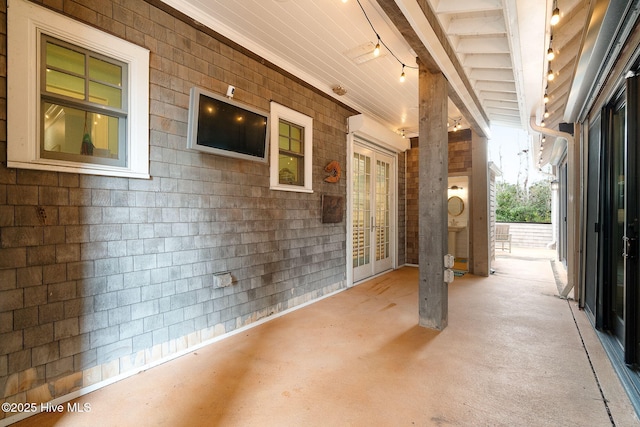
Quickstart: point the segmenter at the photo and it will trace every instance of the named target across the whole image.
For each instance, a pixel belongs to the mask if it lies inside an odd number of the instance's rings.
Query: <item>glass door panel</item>
[[[625,296],[625,247],[626,237],[625,233],[626,225],[626,157],[625,130],[625,110],[624,106],[615,111],[612,118],[612,198],[613,220],[611,224],[612,248],[613,260],[612,271],[614,275],[612,282],[614,286],[612,290],[611,307],[614,333],[624,342]]]
[[[359,153],[354,153],[353,164],[353,239],[353,268],[356,269],[360,267],[370,265],[370,253],[371,245],[370,241],[371,217],[370,198],[371,176],[371,158]]]
[[[375,223],[375,242],[376,246],[375,257],[376,264],[374,270],[374,274],[391,268],[391,253],[390,249],[391,243],[390,239],[391,237],[391,205],[390,201],[391,197],[391,159],[377,154],[376,161],[376,180],[375,203],[376,208]]]
[[[393,250],[392,237],[394,233],[393,210],[393,189],[394,175],[393,158],[384,154],[357,145],[352,160],[352,178],[353,182],[352,205],[353,231],[352,242],[353,278],[355,282],[387,270],[393,268]]]

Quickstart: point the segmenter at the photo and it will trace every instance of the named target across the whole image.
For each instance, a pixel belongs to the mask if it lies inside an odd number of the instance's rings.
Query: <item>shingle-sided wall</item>
[[[397,187],[398,195],[398,222],[397,226],[398,234],[398,256],[397,265],[404,265],[406,262],[406,241],[407,237],[406,232],[406,211],[407,207],[406,192],[406,152],[398,154],[398,183]]]
[[[419,149],[418,138],[411,138],[411,149],[406,152],[406,263],[411,264],[418,264],[419,254],[418,239],[419,241],[419,202],[418,198],[419,188],[419,170],[418,157]],[[471,157],[471,131],[467,129],[461,131],[448,133],[448,167],[449,173],[454,173],[469,172],[472,166]]]
[[[321,195],[326,194],[345,196],[346,183],[325,184],[323,167],[333,159],[345,164],[346,119],[353,112],[251,56],[141,0],[85,2],[63,1],[46,3],[82,21],[150,49],[150,180],[144,180],[10,169],[6,165],[6,92],[6,6],[1,11],[0,116],[0,401],[41,402],[153,362],[225,332],[344,287],[346,223],[321,224]],[[314,194],[270,191],[268,165],[186,150],[189,91],[194,84],[222,94],[229,84],[236,86],[235,99],[268,111],[270,99],[314,118]],[[230,270],[235,283],[228,288],[213,288],[213,274]]]
[[[417,265],[419,261],[418,243],[419,239],[419,229],[418,225],[419,211],[418,199],[419,189],[418,138],[411,138],[411,149],[406,152],[406,263]]]
[[[455,132],[449,132],[448,157],[449,173],[463,173],[469,171],[472,166],[472,155],[471,148],[472,138],[470,129],[465,129]]]

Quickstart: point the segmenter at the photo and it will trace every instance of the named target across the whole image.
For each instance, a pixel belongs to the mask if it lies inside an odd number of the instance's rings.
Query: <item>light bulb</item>
[[[375,47],[374,52],[373,51],[375,57],[379,56],[380,52],[380,39],[378,36],[378,41]]]
[[[402,72],[400,78],[400,82],[404,82],[405,80],[405,76],[406,78],[404,70],[405,65],[403,64],[402,68]]]
[[[560,19],[560,14],[559,9],[560,8],[556,7],[553,12],[550,21],[550,25],[554,26],[558,23]]]
[[[555,53],[551,47],[550,46],[547,52],[547,59],[548,61],[552,61],[555,57]]]
[[[548,118],[550,114],[549,113],[547,110],[545,110],[544,115],[545,118]]]
[[[547,75],[547,80],[549,81],[553,81],[555,77],[555,76],[552,70],[550,68]]]
[[[543,98],[543,101],[546,105],[549,101],[549,97],[546,91]]]

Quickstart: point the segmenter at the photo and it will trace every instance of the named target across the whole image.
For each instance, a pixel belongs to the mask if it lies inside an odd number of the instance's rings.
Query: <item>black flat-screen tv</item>
[[[190,92],[190,96],[187,143],[188,148],[219,155],[263,162],[268,162],[269,122],[269,116],[267,112],[256,109],[233,100],[197,87],[193,87]]]

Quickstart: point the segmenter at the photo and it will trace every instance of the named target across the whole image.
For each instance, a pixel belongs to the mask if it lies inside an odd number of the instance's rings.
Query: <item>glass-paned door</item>
[[[601,145],[601,118],[599,115],[590,126],[588,132],[588,144],[587,187],[585,256],[585,279],[584,306],[598,328],[602,328],[603,324],[602,295],[601,277],[601,269],[599,263],[598,248],[601,224],[599,216],[599,205],[601,184],[601,163],[603,159]]]
[[[640,150],[638,146],[640,142],[640,127],[638,123],[640,119],[640,78],[637,74],[627,79],[626,95],[627,101],[625,119],[621,119],[621,123],[616,126],[620,134],[619,138],[625,140],[625,177],[626,181],[625,192],[625,228],[623,240],[623,256],[625,260],[624,287],[624,362],[630,365],[637,364],[640,352],[639,327],[639,295],[638,286],[640,269],[638,243],[640,232],[640,210],[638,205],[640,201]]]
[[[375,174],[376,178],[375,183],[375,229],[375,258],[376,262],[386,260],[390,260],[390,229],[391,225],[390,216],[390,205],[391,191],[390,182],[391,178],[390,173],[392,163],[376,158]],[[384,266],[380,268],[386,269]]]
[[[352,196],[353,246],[353,280],[356,282],[392,268],[393,264],[393,237],[394,233],[393,204],[394,195],[393,186],[395,173],[393,157],[361,146],[355,146],[352,165],[353,192]]]
[[[372,227],[371,221],[372,217],[371,212],[371,196],[370,191],[372,179],[371,163],[372,159],[367,155],[355,152],[352,163],[353,179],[353,265],[354,271],[361,271],[365,267],[371,265],[371,235],[370,231]]]
[[[602,327],[612,333],[617,339],[623,352],[625,363],[630,365],[638,362],[638,289],[639,266],[638,259],[639,211],[638,207],[640,184],[640,159],[637,148],[640,134],[637,122],[640,117],[640,85],[637,77],[632,77],[627,80],[627,88],[619,99],[604,108],[603,132],[605,156],[605,177],[602,195],[602,256],[603,260],[602,303],[604,310]]]
[[[625,296],[625,243],[627,238],[625,234],[626,224],[626,155],[625,132],[625,107],[623,106],[613,111],[611,134],[611,154],[612,158],[611,193],[612,220],[610,224],[611,228],[612,262],[612,292],[611,299],[612,331],[624,342]]]

